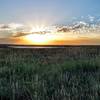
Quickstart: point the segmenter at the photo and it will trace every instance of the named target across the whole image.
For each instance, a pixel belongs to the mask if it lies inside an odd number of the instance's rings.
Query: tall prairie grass
[[[67,47],[65,48],[61,48],[57,49],[51,48],[53,49],[16,49],[6,48],[0,49],[0,100],[100,100],[100,47]]]

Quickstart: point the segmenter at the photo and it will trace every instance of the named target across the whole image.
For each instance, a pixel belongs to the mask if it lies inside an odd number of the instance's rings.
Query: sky
[[[86,18],[88,16],[92,17],[90,18],[95,18],[96,16],[100,16],[100,0],[0,0],[0,27],[4,29],[0,29],[0,42],[2,43],[4,42],[5,44],[5,40],[7,41],[13,41],[8,39],[8,38],[12,36],[12,32],[15,31],[13,32],[20,30],[20,26],[22,28],[23,25],[27,25],[28,26],[37,24],[41,25],[44,24],[49,26],[50,25],[59,24],[59,25],[63,24],[67,24],[69,22],[73,20],[77,20],[81,18]],[[26,30],[28,29],[24,27],[24,30]],[[4,27],[3,26],[6,26],[6,28]],[[15,40],[14,37],[13,40]],[[10,25],[10,30],[9,28]],[[8,26],[8,30],[7,28]],[[12,43],[14,42],[10,42]]]
[[[33,21],[34,23],[34,20],[38,19],[39,20],[41,19],[54,20],[59,22],[68,20],[71,18],[75,17],[91,15],[93,16],[98,15],[100,14],[100,0],[0,0],[0,23],[4,23],[17,22],[25,22],[25,23]]]

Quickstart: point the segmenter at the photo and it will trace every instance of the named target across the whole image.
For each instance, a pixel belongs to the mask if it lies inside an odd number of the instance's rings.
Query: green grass
[[[99,48],[94,48],[84,47],[78,48],[70,47],[72,48],[60,49],[9,49],[11,48],[4,49],[0,49],[0,94],[1,100],[52,100],[100,100],[100,50],[97,49]]]

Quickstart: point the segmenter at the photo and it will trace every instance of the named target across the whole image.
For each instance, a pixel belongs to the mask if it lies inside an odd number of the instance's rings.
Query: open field
[[[31,49],[19,48],[0,48],[0,96],[1,100],[100,100],[100,46],[67,46],[63,48],[35,48]]]

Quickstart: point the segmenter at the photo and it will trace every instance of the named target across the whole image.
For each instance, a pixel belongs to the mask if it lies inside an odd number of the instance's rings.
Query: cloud
[[[3,38],[10,37],[14,34],[19,32],[23,32],[25,30],[24,26],[25,27],[23,24],[11,23],[9,24],[0,24],[0,38]]]
[[[20,24],[12,23],[8,24],[1,24],[0,26],[0,30],[12,30],[20,28],[24,26],[25,25]]]
[[[95,17],[90,15],[88,15],[89,20],[92,22],[94,21]]]
[[[30,33],[25,32],[27,33],[23,32],[15,32],[17,33],[13,33],[12,36],[13,37],[17,37],[24,36],[30,34]]]

